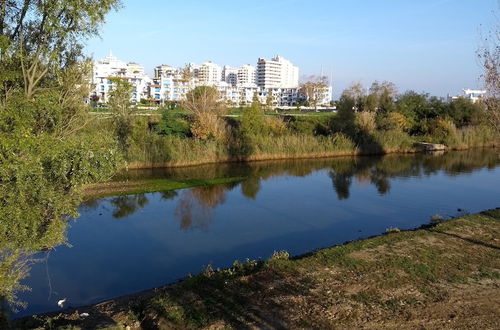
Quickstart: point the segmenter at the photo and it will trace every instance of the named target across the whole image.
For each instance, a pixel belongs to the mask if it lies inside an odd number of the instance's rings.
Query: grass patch
[[[226,178],[202,179],[188,179],[180,180],[156,179],[136,181],[118,182],[110,182],[106,183],[89,185],[84,188],[84,194],[86,200],[101,198],[111,196],[120,196],[145,193],[174,190],[202,186],[208,186],[220,184],[226,184],[240,182],[246,178],[244,177],[228,177]]]

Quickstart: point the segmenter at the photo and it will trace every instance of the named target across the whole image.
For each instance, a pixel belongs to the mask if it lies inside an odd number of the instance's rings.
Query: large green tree
[[[80,189],[83,184],[104,180],[114,173],[120,160],[112,135],[92,135],[84,133],[85,124],[92,120],[88,115],[84,100],[88,95],[88,82],[91,64],[82,56],[82,49],[85,39],[96,34],[107,12],[119,5],[118,0],[0,0],[0,299],[15,303],[17,290],[22,289],[18,282],[29,273],[30,255],[41,250],[48,250],[64,242],[68,216],[76,216],[80,197]],[[0,315],[0,328],[3,326]]]

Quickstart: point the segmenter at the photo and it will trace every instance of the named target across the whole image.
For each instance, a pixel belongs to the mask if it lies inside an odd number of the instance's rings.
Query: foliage
[[[135,110],[132,106],[131,102],[132,84],[120,78],[110,78],[113,84],[113,89],[110,93],[110,98],[108,104],[108,106],[114,116],[115,134],[121,150],[126,153],[130,145],[129,139],[132,132],[132,116]]]
[[[376,127],[375,117],[374,113],[367,111],[363,111],[356,114],[355,123],[358,128],[359,129],[367,133],[372,133],[375,131]]]
[[[319,102],[321,101],[326,89],[328,88],[327,82],[327,78],[324,76],[318,77],[314,76],[310,76],[307,81],[300,85],[300,92],[303,96],[306,102],[308,102],[312,107],[316,108]]]
[[[430,132],[434,141],[435,142],[444,144],[448,146],[455,145],[458,141],[458,135],[457,128],[451,120],[442,118],[438,118],[431,121],[430,126]]]
[[[92,0],[76,1],[71,0],[55,1],[12,0],[0,2],[0,165],[0,293],[0,300],[6,299],[11,305],[20,305],[15,292],[25,288],[18,282],[27,275],[35,253],[42,250],[49,250],[64,242],[68,216],[77,216],[77,207],[80,201],[80,188],[84,184],[108,179],[116,170],[122,158],[109,134],[83,134],[90,119],[83,101],[89,94],[88,78],[92,64],[81,56],[82,40],[97,33],[106,13],[118,6],[118,0],[106,0],[97,2]]]
[[[259,101],[254,96],[254,99],[250,106],[245,109],[241,118],[241,125],[240,130],[243,136],[250,137],[262,134],[265,134],[265,120],[264,113]]]
[[[483,43],[477,52],[478,57],[483,67],[484,71],[483,75],[485,86],[487,93],[485,100],[486,109],[485,110],[486,117],[489,123],[496,131],[500,133],[500,20],[496,12],[495,23],[484,39]]]
[[[175,136],[186,137],[190,134],[189,124],[182,114],[171,109],[164,109],[162,115],[160,122],[156,125],[156,130],[159,134],[167,136]]]
[[[191,132],[195,138],[204,140],[213,139],[221,141],[226,138],[226,128],[224,123],[220,117],[222,115],[227,111],[225,104],[219,100],[219,93],[214,87],[206,86],[198,86],[191,91],[186,95],[186,99],[183,103],[183,106],[193,117],[191,125]]]

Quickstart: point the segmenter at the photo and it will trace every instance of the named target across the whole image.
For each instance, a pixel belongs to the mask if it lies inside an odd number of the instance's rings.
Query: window
[[[155,87],[155,92],[160,92],[160,87]]]
[[[160,99],[160,94],[155,94],[155,99]]]

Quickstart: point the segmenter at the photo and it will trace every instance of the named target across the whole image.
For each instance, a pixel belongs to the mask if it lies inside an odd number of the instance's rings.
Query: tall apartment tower
[[[269,61],[263,58],[258,58],[257,69],[257,85],[262,88],[268,89],[269,88],[297,88],[299,79],[299,69],[288,60],[280,56],[277,55]]]

